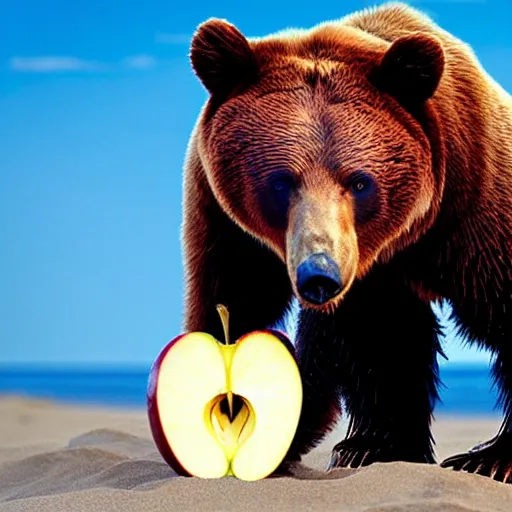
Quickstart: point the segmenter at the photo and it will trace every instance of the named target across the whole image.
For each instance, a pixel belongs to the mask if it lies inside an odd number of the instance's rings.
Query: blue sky
[[[190,68],[187,55],[190,36],[198,24],[213,15],[236,23],[247,36],[258,36],[290,26],[308,27],[325,19],[333,19],[371,3],[351,1],[322,1],[314,3],[264,0],[252,2],[198,0],[192,4],[155,0],[86,0],[67,1],[5,0],[0,7],[0,362],[61,362],[149,363],[167,340],[180,333],[182,310],[182,272],[179,239],[181,208],[181,170],[188,137],[206,95]],[[445,27],[471,44],[487,69],[507,90],[512,91],[512,30],[512,5],[508,0],[439,2],[413,2],[433,15]],[[452,360],[473,359],[483,356],[461,348],[450,340],[447,349]]]

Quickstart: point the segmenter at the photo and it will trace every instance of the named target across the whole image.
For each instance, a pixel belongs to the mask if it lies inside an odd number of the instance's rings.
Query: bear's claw
[[[357,468],[370,465],[377,462],[384,463],[398,461],[403,461],[432,464],[436,462],[427,447],[416,446],[413,444],[396,443],[390,442],[389,437],[384,435],[363,436],[355,434],[351,437],[340,442],[334,446],[327,468],[328,471],[335,468],[349,467],[350,468]]]
[[[356,435],[340,442],[334,446],[328,466],[327,470],[344,467],[355,468],[366,466],[378,461],[382,461],[386,459],[376,445],[374,448],[369,447],[366,439],[363,439]],[[365,445],[365,449],[361,448]]]
[[[476,446],[467,453],[458,454],[450,457],[441,462],[440,466],[444,468],[451,468],[457,471],[463,471],[489,477],[500,482],[512,484],[512,436],[509,432],[505,434],[498,436],[489,441]]]

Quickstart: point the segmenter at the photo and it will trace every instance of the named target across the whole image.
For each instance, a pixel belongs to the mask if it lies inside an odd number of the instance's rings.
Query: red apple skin
[[[167,343],[156,358],[151,367],[148,380],[147,395],[147,405],[149,424],[156,445],[161,455],[167,464],[180,476],[189,477],[193,476],[182,466],[174,454],[164,434],[159,415],[157,403],[157,387],[160,368],[163,360],[171,348],[190,333],[183,333]],[[275,329],[266,329],[247,333],[238,339],[237,343],[241,342],[243,339],[256,334],[269,334],[277,338],[288,350],[292,356],[296,360],[295,348],[285,332]]]
[[[147,392],[147,405],[149,424],[156,445],[161,455],[166,462],[178,475],[189,477],[193,476],[185,470],[174,454],[164,434],[160,419],[157,401],[157,387],[160,368],[163,360],[171,348],[183,338],[188,335],[185,333],[168,342],[161,351],[153,363],[149,374]]]

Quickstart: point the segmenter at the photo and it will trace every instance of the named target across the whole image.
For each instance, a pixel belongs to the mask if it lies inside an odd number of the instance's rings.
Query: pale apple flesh
[[[297,427],[302,404],[302,386],[299,371],[293,356],[293,346],[277,331],[258,331],[246,335],[231,345],[220,344],[212,335],[204,333],[190,333],[181,336],[166,346],[153,365],[148,386],[148,410],[151,429],[159,451],[168,464],[181,475],[215,478],[232,475],[243,480],[258,480],[271,474],[281,463],[291,444]]]

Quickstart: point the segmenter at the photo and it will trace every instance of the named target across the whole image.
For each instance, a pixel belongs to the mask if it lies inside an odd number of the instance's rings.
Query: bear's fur
[[[347,438],[334,447],[330,467],[366,465],[376,461],[436,462],[430,426],[438,388],[439,325],[430,303],[445,300],[453,305],[453,317],[465,339],[491,350],[496,358],[494,370],[504,414],[503,428],[495,438],[475,451],[450,458],[442,464],[512,482],[512,98],[483,70],[469,46],[440,28],[429,17],[406,5],[392,2],[305,30],[291,30],[258,39],[248,39],[228,21],[212,19],[199,26],[191,45],[191,64],[209,96],[191,137],[185,166],[182,240],[186,275],[185,328],[223,336],[215,305],[220,302],[229,308],[231,337],[273,325],[283,317],[294,295],[300,302],[296,345],[305,391],[301,421],[287,460],[294,461],[317,444],[339,419],[341,397],[351,418]],[[299,268],[313,254],[327,255],[331,266]],[[311,300],[297,280],[301,271],[305,277]],[[330,292],[325,281],[314,281],[324,271],[329,273]]]

